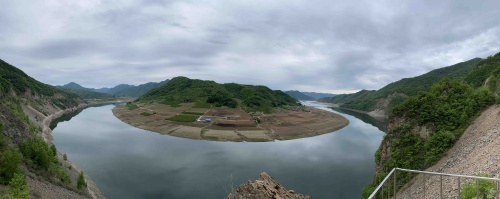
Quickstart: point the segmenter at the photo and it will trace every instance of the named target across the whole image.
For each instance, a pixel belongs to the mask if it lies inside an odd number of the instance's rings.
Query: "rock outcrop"
[[[300,194],[295,193],[293,190],[287,190],[270,176],[264,172],[260,174],[259,179],[240,185],[240,186],[235,193],[230,193],[228,197],[230,199],[268,199],[266,198],[273,199],[310,199],[310,196],[307,196]]]

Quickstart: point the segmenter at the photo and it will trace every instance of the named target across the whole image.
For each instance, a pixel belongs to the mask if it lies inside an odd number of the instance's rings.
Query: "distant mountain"
[[[272,112],[273,108],[286,106],[288,105],[295,106],[300,104],[293,98],[281,91],[277,90],[272,90],[265,86],[242,85],[234,83],[224,84],[219,84],[213,81],[200,80],[196,79],[191,79],[184,77],[175,77],[167,83],[151,90],[136,100],[139,101],[158,101],[166,103],[199,102],[204,103],[210,103],[216,106],[226,106],[234,108],[239,107],[248,112],[260,111],[267,112]]]
[[[74,82],[72,82],[62,86],[55,86],[58,88],[68,92],[74,93],[78,95],[84,99],[113,99],[117,97],[138,97],[144,94],[148,91],[152,89],[160,86],[164,84],[170,80],[166,80],[158,83],[155,82],[151,82],[137,86],[125,84],[121,84],[116,86],[112,88],[101,88],[97,89],[84,87]]]
[[[125,84],[120,84],[110,89],[107,93],[110,94],[115,94],[119,92],[127,89],[133,88],[136,86]]]
[[[104,93],[108,93],[111,89],[112,88],[103,87],[105,88],[94,89],[95,92]]]
[[[301,92],[296,90],[292,90],[288,91],[285,91],[285,93],[298,100],[305,101],[312,101],[316,100],[316,99]]]
[[[320,101],[339,104],[340,107],[360,110],[365,111],[373,111],[378,110],[387,113],[391,108],[400,103],[409,96],[416,95],[420,91],[428,91],[432,85],[438,82],[443,78],[447,77],[452,80],[464,80],[473,69],[482,59],[480,58],[476,58],[450,66],[434,70],[422,75],[411,78],[405,78],[390,84],[377,91],[371,91],[363,90],[353,94],[345,94],[321,99]]]
[[[137,86],[127,85],[119,85],[116,87],[109,90],[108,93],[111,94],[118,96],[138,97],[144,94],[152,89],[156,88],[168,82],[169,81],[168,79],[161,82],[155,83],[157,82],[151,82],[144,84],[142,84]]]
[[[64,91],[73,93],[78,95],[80,98],[85,99],[115,99],[116,97],[112,95],[104,93],[95,92],[94,89],[88,88],[86,88],[74,82],[72,82],[62,86],[55,86],[58,88]]]
[[[67,84],[62,86],[57,86],[60,87],[68,89],[83,90],[93,91],[93,89],[87,88],[84,87],[74,82],[71,82]]]
[[[324,93],[308,92],[302,92],[302,93],[315,99],[316,100],[318,100],[322,98],[329,97],[333,97],[337,95],[335,94],[328,93]]]

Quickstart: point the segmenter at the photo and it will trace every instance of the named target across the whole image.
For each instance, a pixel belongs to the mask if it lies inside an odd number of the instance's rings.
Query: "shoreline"
[[[61,110],[49,115],[44,118],[41,124],[42,130],[42,137],[47,143],[52,144],[53,138],[52,133],[52,129],[50,129],[50,125],[52,121],[59,118],[63,115],[69,113],[82,109],[82,110],[92,106],[92,104],[86,104],[80,103],[78,106]],[[90,195],[93,199],[100,199],[105,198],[101,191],[100,191],[98,187],[90,178],[87,174],[84,174],[85,180],[87,184],[87,190]],[[79,173],[82,171],[80,167],[68,159],[66,161],[73,169]],[[61,160],[64,154],[57,150],[58,156]]]
[[[319,102],[317,101],[314,103],[326,105],[330,107],[351,111],[368,115],[380,121],[389,119],[388,118],[388,117],[383,111],[379,110],[370,111],[370,112],[354,109],[347,108],[341,107],[337,104],[330,103],[324,102]]]
[[[257,116],[262,122],[252,127],[240,127],[236,126],[226,127],[217,126],[216,122],[205,123],[201,122],[182,123],[165,120],[166,115],[141,116],[141,111],[150,109],[142,107],[135,110],[130,110],[123,106],[113,108],[112,112],[114,116],[123,122],[137,128],[156,133],[196,140],[221,141],[228,142],[271,142],[275,140],[290,140],[316,136],[334,132],[343,128],[350,123],[347,119],[338,114],[331,112],[308,106],[300,111],[284,111],[280,113],[270,114],[264,114]],[[212,111],[212,107],[202,117],[209,117],[207,113]],[[233,109],[235,112],[240,110]]]

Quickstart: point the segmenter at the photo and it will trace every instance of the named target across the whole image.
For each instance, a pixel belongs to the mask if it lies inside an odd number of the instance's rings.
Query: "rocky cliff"
[[[300,194],[295,193],[293,190],[287,190],[270,176],[266,172],[261,173],[259,179],[240,185],[240,186],[235,193],[230,193],[228,197],[230,199],[310,199],[310,196],[307,196]]]

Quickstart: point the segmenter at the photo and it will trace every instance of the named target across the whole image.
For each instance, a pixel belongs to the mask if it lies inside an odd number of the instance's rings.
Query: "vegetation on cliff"
[[[429,92],[425,91],[421,91],[416,95],[408,98],[402,103],[394,108],[390,117],[390,127],[375,155],[377,167],[377,172],[372,183],[364,188],[363,197],[367,197],[380,182],[380,181],[391,169],[396,167],[419,170],[424,170],[438,161],[449,148],[457,141],[473,119],[478,116],[483,109],[495,102],[495,97],[488,89],[484,88],[473,89],[471,86],[456,80],[452,80],[445,78],[433,86]],[[413,176],[409,174],[402,174],[402,176],[398,176],[402,185]]]
[[[0,165],[0,183],[8,187],[0,186],[0,198],[29,198],[30,194],[26,182],[26,173],[34,173],[38,179],[49,182],[73,191],[77,190],[71,181],[67,168],[63,167],[61,162],[57,157],[57,150],[54,145],[47,144],[41,137],[42,129],[40,125],[43,119],[40,115],[48,116],[53,111],[74,107],[83,102],[77,95],[62,91],[52,86],[40,82],[30,77],[17,68],[1,60],[0,61]],[[38,113],[31,116],[25,114],[25,110],[32,111],[38,111]],[[81,191],[77,193],[85,193]]]
[[[372,111],[378,109],[382,109],[388,112],[393,107],[401,103],[409,96],[415,95],[420,91],[428,91],[432,85],[436,83],[443,78],[446,77],[453,80],[463,80],[469,73],[482,59],[476,58],[471,60],[431,71],[425,74],[411,78],[405,78],[387,85],[379,90],[373,91],[363,90],[353,94],[344,94],[329,98],[324,98],[319,101],[339,104],[340,107],[367,111]],[[388,99],[389,103],[378,103],[385,99]]]
[[[178,77],[174,78],[164,85],[151,90],[139,98],[138,101],[142,102],[149,101],[157,101],[168,104],[174,104],[190,102],[205,103],[209,103],[215,106],[225,106],[233,108],[239,107],[248,112],[260,111],[267,112],[271,112],[273,108],[289,105],[293,106],[300,105],[297,101],[282,91],[276,90],[272,90],[267,87],[263,86],[243,85],[234,83],[224,84],[219,84],[213,81],[207,81],[203,80],[191,79],[184,77]]]

